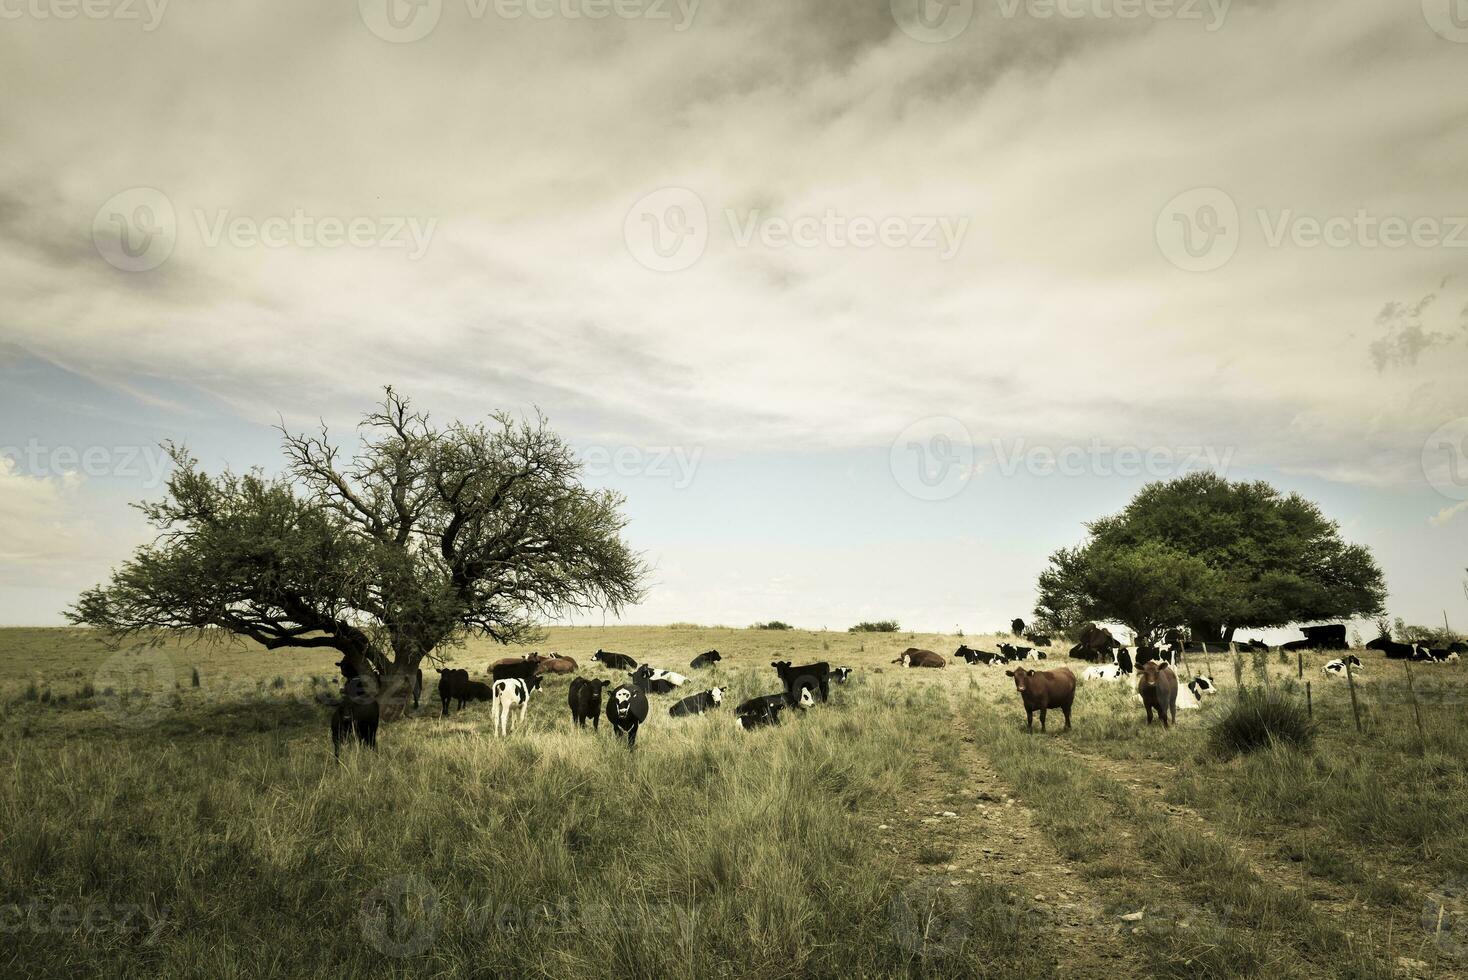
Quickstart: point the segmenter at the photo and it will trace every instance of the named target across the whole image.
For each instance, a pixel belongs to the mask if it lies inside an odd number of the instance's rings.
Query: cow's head
[[[1012,677],[1014,679],[1016,690],[1020,692],[1026,691],[1028,686],[1029,678],[1033,676],[1035,671],[1024,668],[1017,668],[1012,670],[1006,670],[1005,674]]]
[[[705,660],[712,662],[722,660],[721,656],[717,650],[711,650],[706,652],[703,656]]]
[[[891,663],[895,664],[899,664],[904,667],[910,667],[911,655],[905,651],[896,659]]]
[[[1165,662],[1157,660],[1151,660],[1141,666],[1139,674],[1138,690],[1155,688],[1165,672],[1170,673],[1170,669]]]
[[[814,706],[815,700],[810,687],[801,686],[798,701],[798,705],[802,710]]]
[[[708,693],[713,704],[718,705],[722,704],[723,694],[723,689],[716,687],[709,690]]]

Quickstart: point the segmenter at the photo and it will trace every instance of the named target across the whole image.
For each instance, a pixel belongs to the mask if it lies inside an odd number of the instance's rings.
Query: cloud
[[[1468,511],[1468,501],[1462,501],[1441,509],[1436,515],[1429,519],[1429,523],[1434,526],[1444,526],[1459,514]]]

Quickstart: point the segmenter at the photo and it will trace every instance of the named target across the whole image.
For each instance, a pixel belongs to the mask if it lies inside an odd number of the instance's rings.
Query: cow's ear
[[[1006,670],[1005,673],[1006,676],[1011,676],[1011,678],[1014,674],[1014,670]]]

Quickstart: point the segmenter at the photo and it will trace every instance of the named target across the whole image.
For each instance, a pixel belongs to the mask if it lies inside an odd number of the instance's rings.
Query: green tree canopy
[[[1367,548],[1342,542],[1337,524],[1325,518],[1317,505],[1296,494],[1283,495],[1266,482],[1232,482],[1209,472],[1146,485],[1122,512],[1087,524],[1089,538],[1077,547],[1058,550],[1039,579],[1036,615],[1051,629],[1065,629],[1090,619],[1122,622],[1146,640],[1171,627],[1188,627],[1195,638],[1230,640],[1237,629],[1277,627],[1295,623],[1373,615],[1381,611],[1385,596],[1383,576]]]
[[[622,540],[621,496],[582,487],[573,451],[540,419],[534,424],[497,414],[489,424],[437,426],[389,388],[382,406],[362,421],[360,446],[348,458],[327,434],[282,434],[287,465],[284,475],[204,473],[183,448],[169,447],[175,465],[163,500],[137,505],[160,534],[114,572],[110,582],[84,592],[68,614],[73,622],[101,628],[117,638],[173,630],[219,629],[250,638],[269,648],[331,648],[397,692],[430,652],[474,634],[509,643],[531,640],[542,618],[595,607],[617,610],[640,599],[644,565]]]

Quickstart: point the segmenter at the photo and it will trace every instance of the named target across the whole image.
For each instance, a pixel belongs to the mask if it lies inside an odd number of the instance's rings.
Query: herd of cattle
[[[1167,728],[1179,709],[1195,708],[1216,689],[1210,677],[1199,674],[1180,687],[1176,670],[1188,655],[1271,649],[1257,640],[1240,643],[1192,642],[1170,632],[1159,644],[1130,646],[1118,642],[1106,628],[1088,624],[1067,656],[1094,664],[1081,674],[1087,681],[1121,681],[1137,678],[1137,697],[1146,709],[1149,726],[1155,712]],[[613,680],[574,676],[566,696],[574,725],[598,730],[605,695],[605,716],[616,735],[635,748],[638,730],[650,712],[649,695],[674,695],[689,682],[685,674],[643,663],[623,654],[600,650],[591,659],[609,670],[625,674],[628,680],[607,691]],[[531,697],[546,674],[575,674],[580,667],[573,657],[533,653],[501,659],[489,665],[489,682],[475,681],[465,669],[439,669],[438,690],[443,716],[474,701],[490,702],[498,735],[508,735],[513,726],[513,709],[518,706],[522,723]],[[847,683],[853,668],[821,662],[799,665],[783,660],[772,664],[783,689],[749,699],[734,708],[735,720],[745,731],[779,723],[784,711],[802,712],[829,699],[830,682]],[[349,737],[375,749],[379,710],[376,698],[366,692],[371,685],[343,660],[338,665],[344,676],[343,696],[332,714],[331,729],[334,752]],[[1048,709],[1061,710],[1068,730],[1077,680],[1068,668],[1045,670],[1017,667],[1004,672],[1014,680],[1031,728],[1037,712],[1044,732]],[[1025,630],[1022,620],[1014,620],[1011,631],[1034,646],[999,643],[997,652],[959,646],[952,658],[971,665],[1003,666],[1011,663],[1047,661],[1051,637]],[[1423,662],[1456,662],[1468,646],[1458,641],[1441,650],[1381,638],[1365,645],[1389,658]],[[1283,644],[1280,649],[1348,650],[1344,624],[1302,627],[1306,639]],[[716,686],[681,698],[668,707],[670,717],[700,716],[723,705],[725,690]],[[933,651],[908,647],[892,663],[904,668],[945,668],[948,660]],[[1325,674],[1335,676],[1362,666],[1358,657],[1349,654],[1324,666]],[[691,660],[690,671],[710,669],[723,658],[712,649]],[[412,691],[414,708],[418,707],[422,684],[421,670]]]

